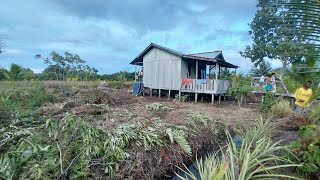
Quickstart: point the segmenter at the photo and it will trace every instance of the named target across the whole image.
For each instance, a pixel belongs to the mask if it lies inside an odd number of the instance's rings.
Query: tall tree
[[[261,76],[266,74],[271,73],[272,69],[270,62],[263,60],[257,65],[253,65],[255,66],[251,69],[250,74],[255,77],[261,77]]]
[[[276,59],[282,62],[283,67],[279,78],[287,93],[289,92],[283,82],[282,77],[288,66],[292,63],[300,63],[304,56],[309,56],[315,54],[316,47],[310,37],[313,33],[306,28],[309,27],[301,24],[307,19],[296,18],[298,12],[304,11],[302,4],[303,0],[280,0],[276,1],[272,0],[258,0],[257,8],[258,9],[254,18],[250,24],[251,30],[249,33],[253,39],[253,44],[250,46],[246,46],[245,51],[239,53],[243,56],[250,59],[257,64],[265,58],[268,58],[272,60]],[[306,33],[301,33],[302,31]]]
[[[41,59],[45,62],[43,63],[50,65],[49,67],[55,68],[57,71],[55,72],[56,76],[56,80],[59,80],[64,81],[68,79],[73,77],[77,71],[79,71],[84,68],[84,63],[86,62],[82,59],[81,59],[79,55],[66,52],[65,51],[64,56],[54,51],[50,54],[50,57],[44,58],[39,54],[35,55],[36,60],[37,59]]]

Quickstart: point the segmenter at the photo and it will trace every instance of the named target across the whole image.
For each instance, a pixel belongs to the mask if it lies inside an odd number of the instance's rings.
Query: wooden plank
[[[213,106],[214,103],[214,94],[212,94],[212,97],[211,102]]]
[[[276,96],[287,97],[294,98],[294,95],[292,94],[286,94],[276,93],[272,93]],[[253,91],[252,92],[252,93],[257,94],[265,94],[265,92]]]

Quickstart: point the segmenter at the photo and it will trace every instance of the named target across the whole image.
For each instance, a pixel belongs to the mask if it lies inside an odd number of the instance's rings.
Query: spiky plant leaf
[[[186,135],[184,131],[180,130],[176,130],[172,133],[174,134],[174,139],[187,154],[190,155],[192,154],[192,151],[190,146],[186,138]]]

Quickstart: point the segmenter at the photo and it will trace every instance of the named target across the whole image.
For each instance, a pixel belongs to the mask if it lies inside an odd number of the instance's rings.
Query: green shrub
[[[283,79],[285,84],[286,84],[287,88],[289,91],[290,92],[294,94],[296,90],[302,86],[302,84],[296,81],[289,76],[285,76],[287,77],[283,77],[285,78]]]
[[[183,94],[182,96],[181,94],[180,101],[183,102],[184,102],[190,98],[190,95],[188,94]],[[179,94],[176,94],[175,96],[175,100],[179,100]]]
[[[275,96],[271,93],[266,93],[261,104],[261,111],[265,113],[268,113],[273,105],[274,105],[275,101]]]
[[[292,151],[295,156],[290,156],[292,160],[297,162],[298,163],[302,163],[302,166],[298,167],[298,171],[304,174],[312,175],[310,174],[312,174],[320,171],[320,127],[316,125],[312,124],[313,125],[309,125],[301,127],[300,128],[299,132],[300,136],[300,139],[291,143],[290,147]]]
[[[271,109],[270,110],[271,115],[276,118],[283,118],[288,116],[291,112],[290,102],[289,102],[285,100],[281,100],[272,105]]]
[[[319,122],[320,120],[320,107],[316,107],[316,108],[312,110],[311,116],[314,120],[315,122]]]
[[[251,93],[253,89],[251,86],[247,85],[240,84],[236,84],[236,86],[234,87],[229,88],[228,93],[232,96],[234,96],[237,100],[239,107],[242,105],[243,101],[243,99],[247,97],[249,93]]]

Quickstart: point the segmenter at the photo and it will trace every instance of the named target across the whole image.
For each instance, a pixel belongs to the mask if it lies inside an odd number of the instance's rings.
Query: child
[[[267,92],[270,92],[272,89],[272,81],[271,83],[272,75],[270,74],[269,73],[265,79],[266,89]]]

